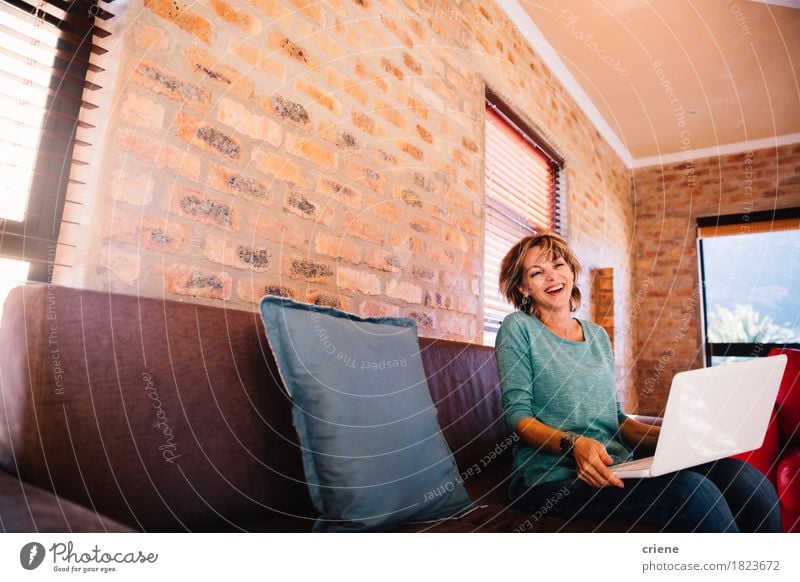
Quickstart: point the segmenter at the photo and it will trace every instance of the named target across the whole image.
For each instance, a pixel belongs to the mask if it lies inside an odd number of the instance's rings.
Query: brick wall
[[[100,168],[85,214],[78,257],[81,286],[252,309],[261,294],[276,293],[368,315],[410,315],[419,321],[421,335],[479,342],[482,336],[483,158],[484,83],[490,85],[566,157],[568,236],[586,267],[579,281],[587,298],[579,315],[589,317],[590,269],[613,267],[617,320],[616,346],[621,392],[630,391],[631,334],[625,331],[630,296],[633,211],[628,171],[536,54],[491,1],[435,2],[368,0],[300,1],[132,0],[126,17],[112,111],[103,125],[106,146],[94,161]]]
[[[672,376],[679,371],[703,366],[699,293],[699,269],[696,248],[696,219],[700,217],[746,213],[800,205],[800,144],[636,170],[633,179],[636,225],[634,241],[634,267],[632,319],[636,332],[636,352],[633,361],[637,376],[639,411],[645,414],[656,414],[662,412]]]

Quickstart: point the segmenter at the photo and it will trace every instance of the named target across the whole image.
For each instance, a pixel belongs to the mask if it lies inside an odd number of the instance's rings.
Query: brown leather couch
[[[172,301],[32,284],[14,289],[7,300],[0,329],[0,532],[134,531],[279,532],[309,531],[316,516],[307,492],[290,411],[291,404],[281,384],[257,313]],[[566,521],[545,514],[537,519],[508,507],[506,493],[512,440],[502,419],[496,366],[491,347],[422,338],[420,345],[431,392],[445,437],[453,451],[469,494],[482,507],[459,520],[403,527],[398,531],[630,531],[627,524]]]

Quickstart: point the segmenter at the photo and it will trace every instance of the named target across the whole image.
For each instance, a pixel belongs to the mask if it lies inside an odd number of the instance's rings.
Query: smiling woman
[[[604,329],[597,324],[572,317],[581,300],[575,281],[581,265],[563,238],[550,234],[525,237],[513,245],[502,261],[499,286],[509,301],[521,310],[506,316],[497,335],[496,354],[506,424],[521,438],[515,447],[509,492],[514,505],[536,516],[544,505],[550,513],[568,518],[610,519],[649,524],[665,530],[720,532],[753,531],[781,531],[775,490],[762,474],[749,464],[731,458],[653,478],[621,480],[608,466],[629,461],[635,451],[653,450],[661,429],[625,416],[615,395],[615,366],[609,338]],[[566,491],[555,505],[552,501],[553,494]]]

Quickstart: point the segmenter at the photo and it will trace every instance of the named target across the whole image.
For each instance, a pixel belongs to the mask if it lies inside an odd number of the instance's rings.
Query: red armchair
[[[791,532],[800,532],[800,350],[787,348],[773,348],[768,355],[786,354],[788,361],[779,390],[773,415],[762,448],[735,456],[752,464],[768,477],[775,486],[779,497],[784,531]]]

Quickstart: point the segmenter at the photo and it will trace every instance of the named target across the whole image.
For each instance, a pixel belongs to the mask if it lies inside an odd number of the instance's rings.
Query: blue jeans
[[[624,489],[611,486],[597,489],[577,479],[550,482],[528,488],[518,479],[518,484],[512,488],[512,502],[517,509],[536,515],[556,515],[567,519],[587,518],[597,522],[612,521],[655,526],[662,531],[685,532],[781,532],[779,504],[774,487],[757,469],[742,461],[728,458],[658,477],[642,479],[626,479]]]

